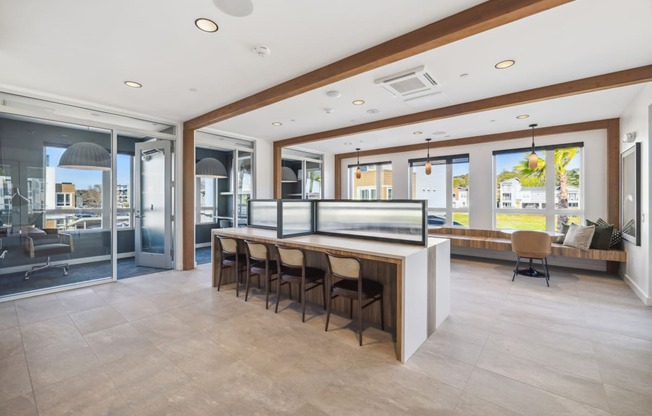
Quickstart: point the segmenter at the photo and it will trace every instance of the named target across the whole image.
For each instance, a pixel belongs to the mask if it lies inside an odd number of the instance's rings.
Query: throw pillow
[[[586,219],[587,226],[595,226],[595,231],[591,241],[590,248],[594,249],[609,250],[614,228],[613,225],[608,224],[604,226],[599,225],[596,223]]]
[[[614,247],[622,242],[622,234],[620,230],[619,230],[614,226],[612,235],[610,243],[610,247]],[[595,223],[601,226],[610,225],[606,221],[601,218],[599,218]]]
[[[593,235],[595,231],[595,226],[580,226],[575,224],[571,224],[568,232],[564,241],[563,245],[566,246],[578,248],[584,251],[588,251],[592,240]]]
[[[558,238],[554,241],[559,244],[563,244],[564,241],[570,227],[570,225],[568,224],[563,224],[562,223],[561,228],[560,232],[564,235],[557,237]]]

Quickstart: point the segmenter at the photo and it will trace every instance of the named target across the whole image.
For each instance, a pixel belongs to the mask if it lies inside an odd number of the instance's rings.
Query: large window
[[[356,178],[356,171],[359,165],[351,165],[348,167],[349,175],[349,198],[359,200],[392,200],[392,189],[393,173],[391,163],[387,162],[373,164],[360,164],[361,173],[360,178]]]
[[[581,186],[582,170],[582,142],[572,144],[537,148],[536,152],[539,158],[537,166],[533,169],[529,166],[528,159],[531,149],[520,149],[494,152],[496,175],[495,228],[500,229],[559,230],[564,223],[580,223],[583,217],[583,210]]]
[[[430,158],[431,172],[428,176],[425,171],[426,159],[418,159],[410,160],[410,199],[424,199],[428,201],[428,227],[445,226],[469,226],[469,155],[449,156]]]
[[[46,161],[45,184],[45,227],[68,231],[73,230],[95,229],[102,228],[103,176],[103,172],[98,170],[89,170],[62,168],[58,167],[60,158],[65,150],[63,147],[45,146]]]

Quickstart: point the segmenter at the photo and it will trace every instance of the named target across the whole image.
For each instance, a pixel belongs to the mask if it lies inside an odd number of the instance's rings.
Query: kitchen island
[[[242,241],[246,240],[306,250],[308,262],[325,264],[325,253],[356,257],[363,260],[363,269],[367,278],[375,278],[384,283],[387,301],[391,302],[393,308],[387,308],[391,316],[387,323],[395,327],[397,359],[405,363],[448,316],[450,311],[450,243],[448,239],[428,238],[427,246],[404,244],[316,234],[279,239],[275,230],[255,228],[225,228],[212,230],[213,285],[216,286],[216,279],[219,272],[219,264],[215,264],[216,254],[215,236],[231,237]]]

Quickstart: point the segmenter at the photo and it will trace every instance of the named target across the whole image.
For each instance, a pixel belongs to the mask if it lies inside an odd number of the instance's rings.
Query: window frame
[[[497,214],[510,214],[537,215],[545,217],[546,229],[541,231],[556,232],[556,216],[564,215],[570,217],[579,217],[583,225],[585,218],[584,204],[580,201],[585,201],[584,176],[585,172],[584,157],[584,142],[573,142],[537,147],[535,147],[535,151],[539,154],[544,153],[546,162],[550,160],[554,161],[556,149],[579,148],[578,154],[580,155],[579,190],[578,201],[574,201],[579,203],[579,208],[570,208],[570,198],[569,201],[569,208],[561,209],[556,208],[556,170],[546,168],[545,177],[545,186],[546,198],[545,207],[540,209],[532,208],[499,208],[495,190],[498,189],[496,156],[503,154],[522,153],[530,152],[532,148],[522,148],[494,151],[492,163],[493,167],[493,178],[494,200],[492,204],[492,229],[497,230],[508,229],[506,228],[497,228]],[[513,188],[510,194],[514,194]]]
[[[443,162],[446,166],[446,187],[445,191],[446,199],[446,206],[442,208],[427,207],[428,215],[443,215],[445,219],[444,227],[450,227],[469,228],[470,224],[470,185],[467,189],[467,195],[466,199],[467,203],[465,207],[453,207],[453,165],[456,163],[466,163],[469,167],[469,181],[470,179],[470,154],[457,154],[455,155],[437,156],[429,158],[431,163]],[[408,186],[410,195],[410,199],[416,199],[416,195],[413,195],[413,188],[412,178],[413,169],[420,168],[424,168],[427,158],[408,159]],[[469,226],[461,225],[454,225],[454,213],[465,213],[469,214]],[[456,159],[466,159],[466,162],[455,162]]]
[[[384,189],[391,190],[393,187],[393,173],[392,176],[392,184],[382,184],[383,177],[382,176],[384,171],[381,167],[388,165],[393,172],[392,161],[383,161],[381,162],[364,163],[356,164],[351,164],[347,166],[348,182],[348,199],[355,200],[360,200],[360,190],[365,190],[374,188],[374,186],[361,186],[356,189],[356,193],[354,196],[354,183],[355,171],[358,166],[363,167],[367,167],[369,171],[375,171],[375,198],[371,199],[364,199],[367,200],[391,200],[390,192],[386,192],[387,198],[385,199],[382,198]]]

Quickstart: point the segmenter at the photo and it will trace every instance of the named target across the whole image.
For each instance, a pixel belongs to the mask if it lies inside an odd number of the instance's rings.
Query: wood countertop
[[[409,256],[429,247],[443,243],[447,239],[428,237],[428,246],[404,244],[361,239],[316,234],[278,239],[276,230],[245,227],[237,228],[222,228],[212,230],[213,235],[226,236],[271,244],[280,244],[290,247],[309,249],[314,251],[329,252],[340,255],[353,255],[371,260],[395,263],[399,263]]]

